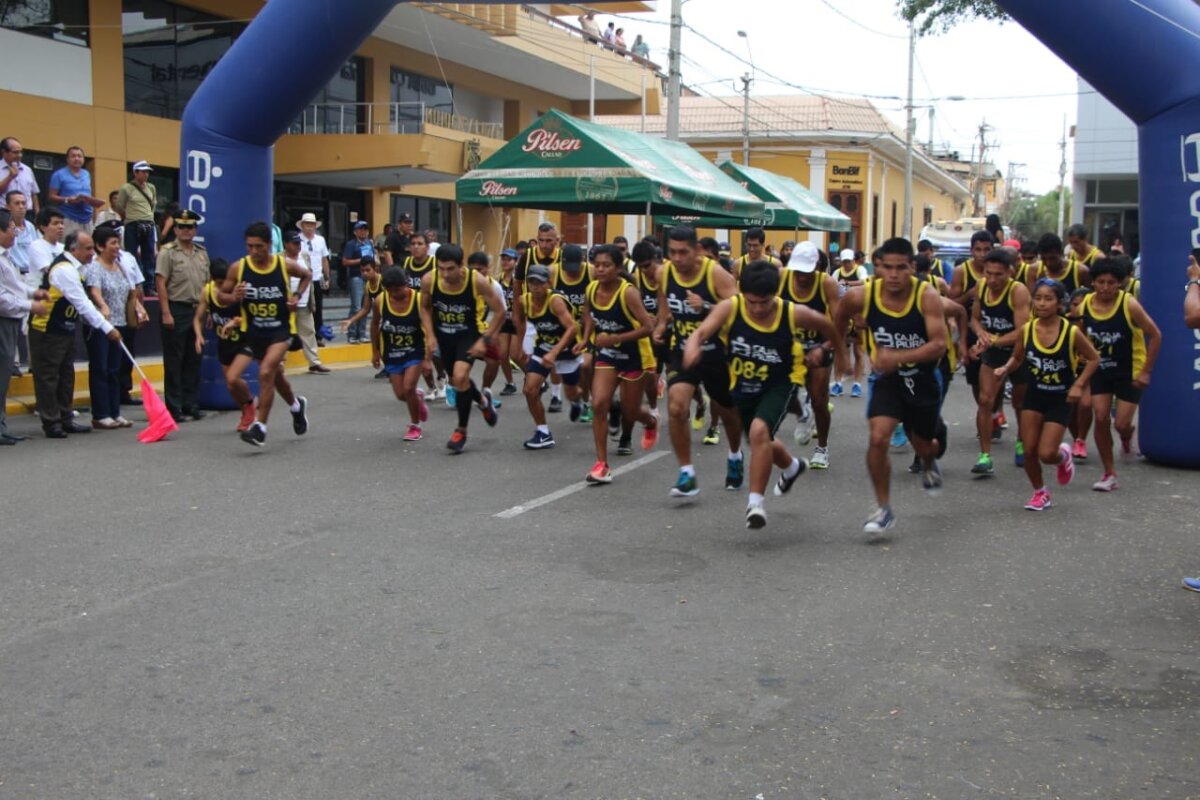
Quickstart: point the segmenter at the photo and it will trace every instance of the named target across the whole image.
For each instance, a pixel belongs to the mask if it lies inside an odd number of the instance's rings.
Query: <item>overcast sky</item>
[[[914,105],[929,105],[930,98],[967,97],[968,101],[935,100],[935,144],[947,144],[969,159],[982,121],[993,127],[987,139],[998,146],[987,155],[1006,175],[1009,161],[1026,164],[1019,169],[1029,190],[1041,193],[1057,187],[1063,119],[1073,126],[1076,114],[1076,73],[1017,24],[970,21],[944,33],[918,38]],[[903,129],[907,71],[907,26],[897,16],[894,0],[736,0],[686,0],[683,7],[684,23],[745,59],[748,53],[746,41],[735,34],[738,29],[747,30],[759,78],[750,95],[788,94],[802,91],[776,82],[776,77],[796,85],[836,95],[880,95],[898,98],[871,100]],[[745,64],[685,29],[682,48],[684,80],[702,93],[731,95],[740,90]],[[659,0],[657,12],[613,20],[625,28],[627,45],[641,32],[650,45],[652,58],[666,67],[669,38],[669,0]],[[928,109],[916,109],[918,142],[929,139]],[[1068,142],[1068,187],[1070,182],[1072,148]],[[774,12],[782,6],[789,9],[785,16]],[[608,18],[600,11],[602,28]]]

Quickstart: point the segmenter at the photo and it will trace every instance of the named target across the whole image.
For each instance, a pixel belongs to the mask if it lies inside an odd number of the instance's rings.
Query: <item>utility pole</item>
[[[743,83],[743,93],[744,97],[743,106],[743,140],[742,145],[743,165],[749,166],[750,146],[750,125],[749,108],[751,77],[749,73],[744,73],[741,79]]]
[[[1066,149],[1067,145],[1066,128],[1066,117],[1064,114],[1063,131],[1062,139],[1060,143],[1061,155],[1060,168],[1059,173],[1060,177],[1058,207],[1057,236],[1062,240],[1064,229],[1065,203],[1065,179],[1067,170]]]
[[[596,93],[595,88],[596,66],[596,60],[594,54],[590,58],[589,99],[589,122],[594,122],[595,112],[595,99]],[[594,241],[594,214],[590,211],[587,215],[587,243],[588,251],[590,254]]]
[[[928,107],[929,125],[928,152],[932,155],[934,148],[934,130],[935,108],[932,104]]]
[[[915,123],[913,113],[914,66],[915,56],[915,26],[910,19],[909,26],[909,46],[906,112],[906,143],[902,232],[902,238],[912,239],[913,181],[914,144],[913,140]]]
[[[670,35],[668,70],[667,126],[666,139],[679,141],[680,93],[680,59],[682,23],[682,0],[671,0]]]
[[[989,146],[986,140],[986,132],[992,128],[983,120],[978,128],[979,142],[978,159],[976,165],[976,176],[973,188],[973,216],[977,217],[983,215],[986,205],[984,198],[985,192],[983,188],[984,166],[987,150]]]

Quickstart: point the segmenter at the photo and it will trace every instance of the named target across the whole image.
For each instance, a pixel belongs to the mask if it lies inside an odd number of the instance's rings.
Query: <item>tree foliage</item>
[[[985,19],[1002,21],[1008,18],[1006,13],[992,0],[897,0],[901,16],[907,21],[916,21],[918,31],[922,36],[934,32],[944,32],[962,20],[976,17]]]
[[[1013,231],[1026,238],[1036,238],[1047,232],[1057,231],[1059,194],[1056,189],[1039,196],[1026,193],[1013,194],[1001,213],[1002,219]],[[1070,221],[1072,199],[1069,187],[1065,192],[1064,218]]]

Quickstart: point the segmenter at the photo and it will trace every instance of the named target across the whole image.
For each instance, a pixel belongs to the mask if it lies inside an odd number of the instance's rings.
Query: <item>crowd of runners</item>
[[[987,230],[973,234],[970,257],[954,267],[943,263],[927,244],[893,237],[872,254],[869,274],[860,256],[844,249],[836,266],[811,242],[800,242],[779,260],[765,253],[762,230],[746,231],[747,254],[734,261],[721,257],[717,243],[684,226],[668,230],[664,239],[599,245],[590,252],[562,242],[554,225],[544,222],[529,247],[501,252],[498,260],[445,243],[433,255],[417,252],[393,266],[362,265],[366,294],[352,321],[370,316],[372,361],[408,414],[405,441],[424,438],[429,403],[442,398],[458,415],[445,447],[457,455],[466,449],[473,408],[494,427],[503,397],[522,394],[534,429],[522,446],[531,451],[555,447],[548,415],[560,412],[593,429],[596,459],[585,480],[597,486],[611,482],[610,451],[630,456],[636,431],[643,451],[654,448],[664,421],[679,470],[670,497],[695,498],[701,486],[692,454],[692,429],[703,430],[704,445],[726,445],[725,489],[749,488],[745,523],[752,529],[766,525],[765,495],[785,495],[805,470],[830,468],[831,396],[843,392],[842,376],[866,375],[867,465],[876,505],[863,530],[878,535],[897,523],[890,501],[890,448],[911,442],[914,471],[930,496],[940,493],[948,430],[940,412],[954,375],[962,373],[976,400],[979,456],[969,472],[982,479],[995,473],[994,446],[1007,426],[1006,401],[1012,404],[1017,432],[1013,463],[1025,470],[1033,491],[1024,508],[1042,512],[1052,505],[1042,468],[1051,467],[1060,486],[1071,482],[1077,462],[1089,457],[1089,430],[1104,472],[1091,488],[1105,493],[1117,488],[1113,427],[1125,458],[1135,458],[1134,427],[1139,396],[1148,383],[1162,336],[1138,301],[1132,261],[1048,233],[1035,242],[997,242]],[[247,256],[231,266],[217,260],[197,324],[212,322],[231,393],[244,410],[238,429],[244,442],[262,447],[275,393],[288,404],[296,434],[307,432],[307,401],[294,393],[281,368],[294,330],[291,312],[311,275],[297,261],[272,251],[270,227],[259,222],[246,229]],[[796,417],[792,446],[816,445],[807,458],[793,453],[778,434],[788,415]],[[260,363],[260,393],[255,399],[240,376],[252,359]],[[851,396],[864,395],[860,377],[854,377]],[[504,385],[495,397],[491,387],[502,373]]]

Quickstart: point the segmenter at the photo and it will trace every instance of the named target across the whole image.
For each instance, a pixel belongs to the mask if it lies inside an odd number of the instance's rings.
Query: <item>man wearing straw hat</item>
[[[314,213],[304,213],[296,225],[301,231],[301,261],[312,273],[311,307],[313,315],[314,326],[319,332],[323,325],[323,293],[329,288],[330,266],[329,258],[330,252],[325,239],[315,231],[322,225]],[[317,341],[319,346],[324,346],[323,342],[318,334]]]

